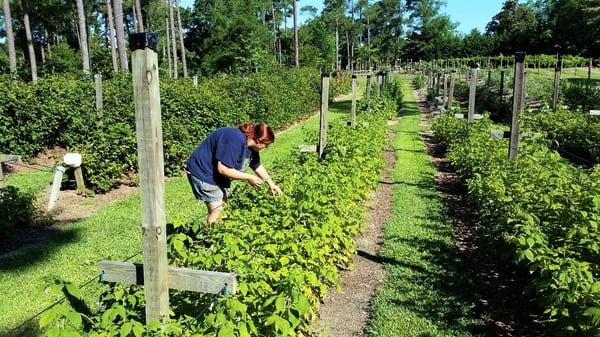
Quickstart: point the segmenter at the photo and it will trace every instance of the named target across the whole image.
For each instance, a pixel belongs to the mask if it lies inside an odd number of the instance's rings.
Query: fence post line
[[[366,94],[367,106],[367,110],[370,114],[370,100],[371,82],[371,75],[369,74],[367,74],[366,79]]]
[[[158,39],[156,33],[146,33],[129,34],[129,45],[131,50],[133,83],[135,107],[136,131],[142,214],[143,258],[144,289],[146,301],[146,323],[161,322],[168,317],[169,307],[168,291],[169,287],[168,279],[164,177],[164,164],[158,63],[156,49]]]
[[[513,94],[513,109],[510,140],[509,151],[509,160],[518,156],[518,147],[520,132],[519,118],[524,108],[523,104],[524,102],[525,88],[524,84],[525,72],[524,68],[525,54],[524,52],[515,52],[515,74]]]
[[[560,92],[560,80],[562,68],[562,55],[558,54],[557,62],[555,68],[554,83],[553,94],[552,105],[552,109],[556,110],[559,98]]]
[[[443,104],[446,104],[448,100],[448,74],[446,71],[443,75],[443,81],[444,79],[443,86]]]
[[[103,112],[103,102],[102,81],[102,75],[100,74],[96,74],[95,76],[94,74],[95,82],[95,91],[96,105],[96,109],[97,115],[99,119],[102,118]]]
[[[470,79],[469,101],[468,110],[468,120],[467,120],[469,124],[473,123],[474,119],[475,102],[476,94],[477,83],[478,73],[478,64],[474,64],[471,66]]]
[[[450,75],[450,84],[448,98],[446,108],[449,112],[451,110],[454,96],[455,80],[456,71],[454,70],[453,69]]]
[[[322,158],[323,153],[326,146],[328,124],[327,119],[328,110],[329,88],[329,83],[330,73],[326,71],[322,73],[321,90],[322,88],[321,97],[320,122],[319,142],[317,151],[319,158]]]
[[[356,74],[352,74],[352,97],[351,118],[351,125],[354,126],[356,125],[356,110],[357,90],[357,78]]]
[[[504,92],[505,76],[505,72],[506,71],[502,70],[500,72],[500,80],[499,95],[501,100],[503,100],[504,96]]]

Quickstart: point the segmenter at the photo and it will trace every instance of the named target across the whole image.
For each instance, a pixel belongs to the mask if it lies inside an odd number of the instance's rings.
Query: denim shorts
[[[229,188],[225,188],[204,182],[193,175],[189,172],[185,172],[187,173],[188,180],[192,188],[192,190],[196,199],[201,200],[207,203],[219,201],[223,200],[227,200],[229,193]]]

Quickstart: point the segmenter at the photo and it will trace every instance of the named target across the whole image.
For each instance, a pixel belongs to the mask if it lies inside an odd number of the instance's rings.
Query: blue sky
[[[457,31],[463,33],[467,33],[476,27],[483,32],[486,25],[491,19],[501,8],[505,0],[447,0],[447,5],[440,12],[449,15],[452,21],[458,23]],[[317,8],[320,12],[323,7],[323,0],[298,0],[298,7],[300,8],[307,5],[311,5]],[[183,7],[192,7],[194,0],[180,0]],[[308,18],[302,17],[299,18],[301,23]]]

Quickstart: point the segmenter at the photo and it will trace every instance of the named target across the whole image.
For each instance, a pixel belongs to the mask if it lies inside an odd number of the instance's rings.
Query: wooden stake
[[[367,110],[370,114],[370,100],[371,82],[371,76],[369,73],[366,77],[366,94],[367,106]]]
[[[48,213],[49,212],[51,211],[55,208],[58,197],[58,194],[60,190],[62,184],[62,180],[65,169],[63,166],[58,165],[55,169],[53,181],[49,200],[47,208]]]
[[[198,85],[198,76],[196,75],[194,76],[193,77],[193,84],[196,88]]]
[[[454,94],[455,82],[455,78],[456,72],[457,71],[453,70],[450,75],[450,84],[447,103],[446,109],[449,111],[451,110],[453,102]]]
[[[357,90],[357,77],[354,73],[352,76],[352,97],[351,118],[351,125],[354,126],[356,125],[356,110]]]
[[[500,72],[500,80],[499,95],[501,100],[503,100],[504,96],[504,90],[505,76],[505,72],[506,71],[502,70]]]
[[[519,117],[523,110],[524,97],[525,91],[524,80],[525,72],[524,68],[525,54],[524,52],[517,52],[515,55],[515,74],[513,94],[513,111],[511,129],[511,133],[509,151],[509,158],[512,159],[516,158],[518,154],[518,148],[520,128],[519,121]]]
[[[101,74],[97,74],[95,75],[94,76],[95,80],[96,108],[98,119],[101,119],[103,115],[103,103],[102,82],[102,76]]]
[[[446,104],[448,100],[448,75],[449,74],[445,73],[443,75],[443,81],[444,79],[443,86],[443,104]]]
[[[74,173],[76,181],[77,189],[80,192],[84,192],[86,188],[85,189],[85,184],[84,182],[81,166],[74,168]]]
[[[554,83],[553,96],[552,103],[552,107],[555,111],[557,106],[559,98],[560,92],[560,80],[562,68],[562,55],[558,55],[557,62],[555,68]]]
[[[318,150],[318,154],[319,158],[322,158],[326,144],[328,124],[327,122],[329,91],[329,84],[330,72],[322,72],[322,88],[321,99],[320,122],[320,128]]]
[[[130,48],[132,52],[132,67],[136,122],[136,131],[138,151],[138,162],[141,194],[144,271],[144,286],[146,302],[146,323],[161,322],[168,317],[169,306],[168,291],[169,287],[168,279],[164,178],[163,138],[162,134],[158,63],[156,50],[157,38],[155,33],[139,33],[130,35]]]
[[[468,107],[468,120],[467,118],[468,124],[473,123],[474,119],[475,101],[478,73],[478,64],[477,66],[476,64],[471,67],[470,78],[469,104]]]

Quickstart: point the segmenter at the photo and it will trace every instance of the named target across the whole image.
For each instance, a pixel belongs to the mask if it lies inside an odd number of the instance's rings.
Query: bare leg
[[[206,203],[207,208],[208,212],[208,216],[207,220],[209,225],[213,223],[218,219],[221,212],[224,208],[225,202],[222,200],[219,201],[211,202]]]

